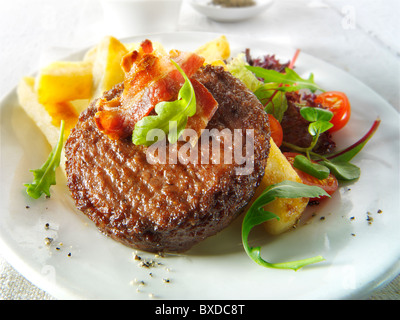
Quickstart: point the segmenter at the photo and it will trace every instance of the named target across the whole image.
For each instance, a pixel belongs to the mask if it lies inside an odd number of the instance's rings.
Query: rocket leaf
[[[313,92],[318,90],[323,91],[314,81],[314,77],[312,73],[308,79],[301,78],[294,70],[289,68],[285,68],[285,73],[281,73],[277,71],[273,70],[268,70],[261,67],[246,66],[248,70],[252,71],[258,78],[262,78],[264,81],[264,83],[276,83],[276,88],[274,89],[286,92],[291,91],[296,91],[300,89],[308,89]],[[280,84],[284,84],[283,86]]]
[[[271,263],[264,260],[261,256],[261,247],[251,247],[248,242],[248,237],[252,229],[256,226],[272,219],[279,219],[279,217],[273,213],[264,210],[263,207],[277,198],[292,198],[330,196],[321,188],[290,181],[283,181],[283,182],[272,185],[266,188],[260,196],[256,199],[247,212],[242,223],[242,243],[247,254],[253,261],[262,266],[270,268],[287,269],[297,270],[307,265],[325,260],[320,256],[313,257],[295,261],[279,263]]]
[[[63,142],[65,122],[62,119],[60,127],[60,133],[58,142],[51,152],[46,162],[39,169],[31,170],[29,171],[33,172],[34,178],[32,183],[23,185],[27,187],[26,191],[29,196],[37,200],[44,192],[48,196],[50,196],[50,186],[56,184],[56,168],[60,166],[61,153],[63,146]]]

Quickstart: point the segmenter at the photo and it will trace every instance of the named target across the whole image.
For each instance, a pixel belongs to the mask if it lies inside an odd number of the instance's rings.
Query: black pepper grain
[[[365,220],[367,220],[369,225],[371,225],[373,221],[373,217],[370,216],[371,213],[369,212],[367,212],[367,219]]]
[[[46,237],[45,239],[45,243],[46,245],[50,245],[52,243],[53,239],[54,238]]]

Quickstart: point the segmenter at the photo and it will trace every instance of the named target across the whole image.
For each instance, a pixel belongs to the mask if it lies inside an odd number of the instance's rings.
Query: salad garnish
[[[23,184],[27,187],[26,191],[29,196],[37,200],[44,193],[48,197],[50,197],[50,189],[51,185],[56,185],[56,169],[59,167],[63,145],[64,131],[65,125],[65,121],[61,119],[60,129],[60,133],[58,141],[49,155],[47,160],[40,169],[30,170],[34,176],[33,182],[29,184]]]
[[[349,147],[337,152],[316,152],[317,143],[322,135],[330,137],[331,133],[342,129],[348,122],[351,112],[350,104],[347,97],[344,93],[335,91],[325,91],[314,80],[314,75],[310,74],[309,79],[303,79],[293,70],[295,61],[301,51],[297,50],[291,62],[285,65],[280,64],[274,57],[266,56],[264,60],[274,60],[270,68],[258,65],[248,65],[255,60],[250,58],[249,50],[246,50],[246,61],[234,61],[234,68],[228,65],[228,70],[233,70],[236,77],[243,79],[249,89],[253,91],[263,105],[270,119],[271,137],[277,145],[296,152],[283,152],[295,170],[299,173],[302,183],[284,181],[266,188],[260,196],[255,200],[246,214],[242,226],[242,242],[247,255],[255,262],[265,267],[297,270],[307,265],[325,260],[320,256],[297,261],[282,263],[271,263],[264,260],[261,256],[261,247],[250,247],[248,240],[249,232],[256,226],[272,219],[280,219],[276,214],[263,210],[265,205],[277,198],[293,198],[308,197],[311,202],[330,197],[336,190],[338,186],[338,181],[352,181],[358,179],[361,173],[360,168],[350,162],[359,151],[363,148],[379,127],[380,119],[376,120],[369,131],[358,141]],[[285,133],[280,125],[288,109],[288,95],[294,94],[299,97],[298,101],[291,99],[298,111],[300,117],[308,123],[308,133],[311,138],[308,146],[298,146],[285,140]],[[244,57],[239,55],[237,59]],[[252,75],[247,72],[251,71]]]
[[[252,71],[258,78],[262,78],[265,83],[274,84],[275,87],[268,86],[268,90],[276,90],[285,92],[296,91],[300,89],[308,89],[314,92],[318,90],[323,91],[322,88],[317,85],[314,80],[314,75],[311,73],[308,79],[304,79],[299,76],[294,70],[289,68],[285,68],[284,73],[279,72],[274,70],[268,70],[261,67],[256,66],[246,66],[248,70]]]
[[[379,127],[381,121],[380,119],[376,119],[371,127],[363,137],[350,146],[340,151],[335,152],[323,155],[313,152],[308,148],[302,148],[283,141],[281,144],[298,152],[309,154],[308,163],[310,165],[306,166],[300,163],[300,161],[295,161],[294,166],[299,169],[318,178],[322,171],[326,171],[328,169],[338,180],[349,181],[359,179],[361,172],[360,168],[350,162],[362,149],[372,137]],[[314,174],[308,171],[308,167],[313,165],[311,163],[311,158],[313,159],[314,165],[317,164],[321,166],[319,171]],[[300,155],[295,158],[300,160]]]
[[[279,263],[271,263],[264,260],[261,256],[261,247],[251,247],[248,240],[250,232],[254,227],[267,221],[273,219],[279,219],[279,217],[273,213],[264,210],[263,207],[270,202],[277,198],[281,198],[322,197],[320,196],[331,197],[322,188],[314,186],[308,186],[304,184],[291,181],[284,181],[280,183],[272,185],[265,189],[261,195],[256,199],[247,212],[242,223],[242,240],[243,246],[248,256],[256,263],[264,267],[282,269],[288,269],[297,270],[308,265],[326,260],[321,256],[317,256],[310,258],[295,261]]]
[[[358,142],[342,151],[325,153],[317,152],[318,143],[322,135],[328,135],[341,129],[346,125],[350,117],[351,109],[347,96],[343,92],[333,91],[325,91],[315,81],[312,72],[308,79],[301,78],[293,69],[300,52],[298,49],[291,61],[286,64],[282,64],[271,55],[264,58],[265,63],[252,59],[248,50],[246,50],[246,60],[243,59],[244,54],[240,54],[228,64],[228,70],[245,83],[248,88],[252,90],[264,107],[270,118],[271,125],[272,137],[277,137],[277,145],[299,153],[291,164],[296,168],[318,179],[323,180],[331,173],[339,180],[350,181],[358,179],[361,172],[357,166],[349,162],[364,146],[378,128],[380,120],[376,120],[366,135]],[[293,102],[299,110],[300,116],[308,122],[308,133],[311,138],[308,146],[300,146],[285,140],[285,132],[279,125],[288,109],[288,95],[296,94],[300,97],[300,102]],[[310,93],[305,99],[301,100],[309,91]],[[255,64],[250,66],[249,62]]]

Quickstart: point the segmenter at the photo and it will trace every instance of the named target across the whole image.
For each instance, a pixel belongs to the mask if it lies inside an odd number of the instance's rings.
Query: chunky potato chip
[[[124,73],[121,67],[121,61],[124,55],[128,54],[128,51],[124,44],[114,37],[108,36],[103,39],[97,46],[97,47],[88,53],[86,57],[87,61],[93,61],[93,90],[92,99],[100,97],[104,91],[110,90],[115,85],[123,81],[124,79]]]
[[[45,136],[52,147],[54,147],[57,143],[59,135],[59,129],[61,120],[65,120],[65,140],[68,136],[70,131],[75,125],[78,119],[79,114],[78,114],[73,106],[70,102],[66,102],[48,103],[44,104],[40,103],[38,95],[34,88],[35,80],[33,77],[24,77],[20,82],[17,88],[17,93],[20,104],[29,117],[32,119]]]
[[[297,222],[307,206],[309,199],[307,198],[303,198],[287,199],[281,198],[275,200],[264,206],[264,210],[272,212],[278,216],[279,216],[280,220],[275,219],[264,222],[264,226],[267,232],[274,235],[280,234],[296,226]],[[298,175],[271,138],[271,146],[264,177],[256,191],[256,193],[252,200],[257,198],[268,186],[287,180],[303,183],[302,182]],[[250,208],[251,202],[247,208]]]
[[[206,43],[195,50],[195,54],[196,53],[205,58],[205,63],[211,64],[215,61],[221,60],[225,60],[229,58],[231,53],[230,50],[230,46],[226,36],[223,35],[219,37]]]
[[[91,96],[92,78],[92,64],[87,62],[80,61],[76,62],[64,61],[60,61],[52,63],[40,70],[40,71],[36,80],[35,89],[38,94],[39,103],[56,103],[79,99],[86,99]]]

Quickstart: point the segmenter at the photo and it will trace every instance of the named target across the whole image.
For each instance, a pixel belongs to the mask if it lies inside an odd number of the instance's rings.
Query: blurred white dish
[[[255,5],[250,6],[246,7],[230,7],[232,8],[217,6],[212,4],[212,0],[189,0],[192,7],[199,12],[205,15],[209,18],[216,21],[223,22],[233,22],[248,19],[257,15],[261,13],[267,9],[273,2],[272,0],[259,0],[255,1]]]
[[[119,37],[125,37],[133,35],[137,35],[147,33],[172,31],[176,31],[178,27],[179,17],[181,8],[182,0],[102,0],[101,2],[103,9],[105,21],[105,26],[107,33]]]

